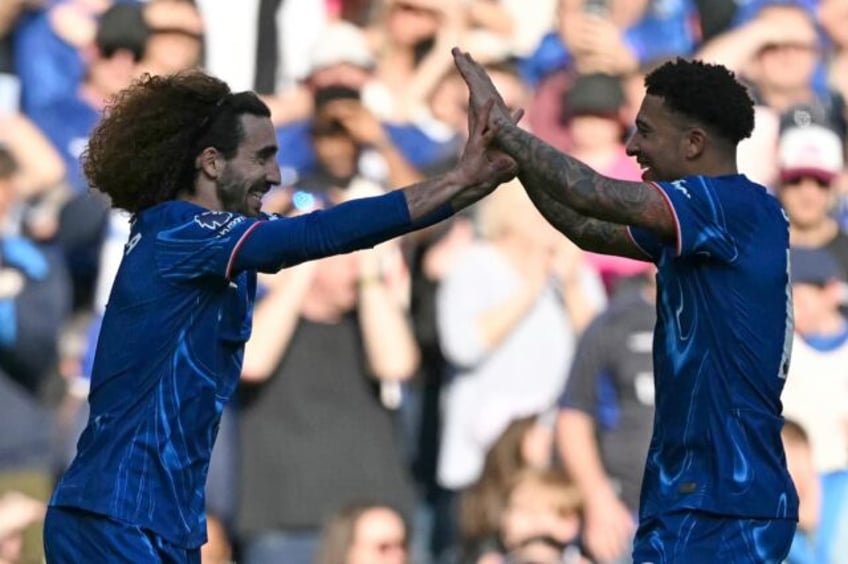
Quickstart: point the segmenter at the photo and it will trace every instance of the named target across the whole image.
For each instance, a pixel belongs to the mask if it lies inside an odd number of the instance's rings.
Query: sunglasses
[[[783,179],[782,183],[783,187],[797,187],[804,183],[805,180],[812,180],[821,190],[830,190],[831,186],[831,182],[819,177],[809,175],[800,175]]]

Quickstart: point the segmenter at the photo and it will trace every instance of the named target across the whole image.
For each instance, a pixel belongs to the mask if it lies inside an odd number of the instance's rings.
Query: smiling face
[[[687,175],[686,168],[687,155],[686,150],[688,128],[683,124],[682,119],[666,108],[662,98],[654,95],[645,95],[636,119],[636,130],[628,141],[626,148],[627,154],[635,158],[643,170],[642,179],[648,181],[669,181],[678,179]]]
[[[278,148],[274,128],[269,118],[244,113],[240,118],[243,136],[235,155],[224,162],[224,169],[216,181],[216,195],[220,202],[221,209],[254,217],[259,215],[263,197],[271,187],[280,183],[280,170],[276,160]]]

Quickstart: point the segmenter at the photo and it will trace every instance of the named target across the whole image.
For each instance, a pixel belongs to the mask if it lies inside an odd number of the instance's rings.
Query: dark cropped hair
[[[731,71],[723,66],[700,61],[678,58],[661,65],[648,74],[645,79],[646,93],[663,98],[665,105],[674,112],[697,122],[734,146],[744,139],[750,136],[754,126],[754,104],[745,86],[739,82]]]
[[[249,114],[264,117],[271,116],[268,107],[252,92],[232,93],[226,83],[199,71],[194,70],[167,76],[145,76],[113,98],[107,106],[104,117],[93,131],[83,158],[83,169],[91,186],[109,196],[113,206],[135,213],[162,202],[174,199],[181,192],[193,193],[197,171],[195,159],[206,147],[215,147],[228,159],[234,156],[244,134],[240,121],[240,115]]]

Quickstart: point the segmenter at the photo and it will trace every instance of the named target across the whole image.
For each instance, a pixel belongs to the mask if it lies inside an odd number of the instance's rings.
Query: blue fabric
[[[98,515],[73,509],[50,507],[46,515],[44,531],[44,540],[46,560],[48,564],[69,564],[102,562],[117,563],[166,562],[170,564],[200,564],[200,550],[176,547],[156,535],[135,526],[123,523]]]
[[[77,455],[58,484],[50,505],[83,509],[149,530],[175,545],[188,549],[198,547],[206,541],[205,488],[211,452],[225,404],[229,401],[239,381],[245,343],[250,334],[256,287],[256,271],[361,248],[411,228],[405,198],[400,191],[378,197],[354,201],[327,211],[291,218],[251,218],[228,212],[213,212],[184,201],[165,202],[137,214],[102,322],[91,377],[89,422],[79,441]]]
[[[33,111],[47,106],[59,99],[75,92],[84,77],[85,64],[78,50],[57,36],[52,30],[46,9],[32,12],[26,12],[16,26],[13,38],[13,51],[15,55],[15,70],[21,81],[21,106],[24,113],[31,115]]]
[[[396,124],[384,123],[383,125],[392,141],[410,164],[415,168],[422,169],[438,162],[456,152],[454,142],[442,143],[429,136],[420,128],[411,124]],[[310,132],[310,122],[305,120],[296,122],[277,128],[278,156],[278,163],[281,167],[294,169],[300,177],[315,171],[318,165]]]
[[[653,517],[639,525],[634,543],[633,560],[635,564],[714,564],[720,562],[724,564],[744,563],[771,564],[782,564],[789,549],[796,524],[794,520],[782,519],[769,520],[739,519],[695,511],[679,511],[674,513]]]
[[[612,377],[609,373],[605,371],[599,377],[597,381],[598,391],[598,411],[596,419],[601,427],[606,431],[614,429],[619,425],[620,419],[620,409],[614,382]]]
[[[641,65],[665,57],[679,55],[683,56],[693,53],[697,39],[695,21],[697,14],[697,8],[692,0],[652,0],[642,18],[624,32],[624,41]],[[522,76],[531,86],[535,86],[548,75],[556,71],[570,67],[573,61],[573,55],[562,41],[557,31],[553,31],[544,36],[532,54],[521,61],[519,65]]]
[[[653,346],[656,393],[656,423],[646,466],[640,515],[644,518],[683,509],[696,509],[726,516],[797,519],[797,496],[785,463],[780,433],[782,425],[780,395],[785,382],[793,331],[791,293],[788,270],[788,221],[777,200],[762,187],[739,174],[720,177],[696,176],[657,185],[671,206],[677,226],[676,240],[666,245],[648,230],[630,227],[635,242],[653,257],[658,267],[657,320]]]
[[[32,109],[29,116],[47,137],[58,152],[66,165],[66,178],[75,192],[81,193],[88,189],[88,184],[83,174],[80,157],[88,142],[90,134],[100,119],[101,114],[80,98],[73,91],[54,100],[51,104]]]
[[[848,563],[848,471],[843,470],[824,474],[821,478],[821,505],[818,528],[814,531],[806,532],[799,529],[795,533],[786,564]]]

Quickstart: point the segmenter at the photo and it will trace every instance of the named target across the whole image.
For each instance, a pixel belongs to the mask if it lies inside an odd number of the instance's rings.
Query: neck
[[[828,217],[825,220],[810,226],[801,226],[790,223],[790,244],[794,246],[809,247],[819,247],[825,245],[834,239],[838,233],[838,223],[833,219]]]

